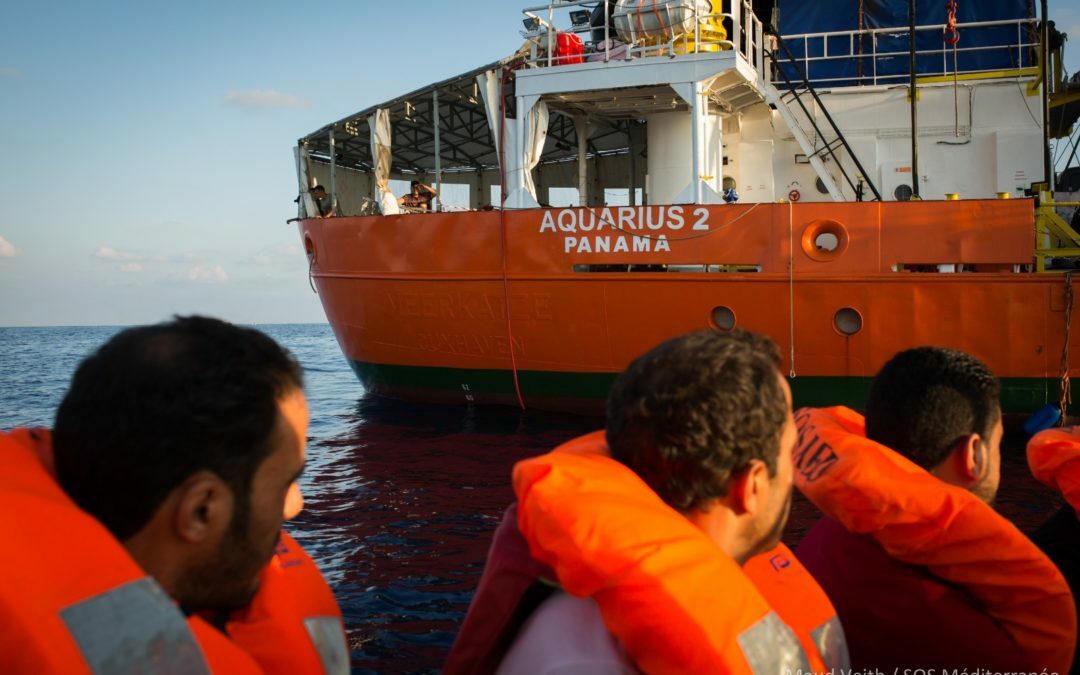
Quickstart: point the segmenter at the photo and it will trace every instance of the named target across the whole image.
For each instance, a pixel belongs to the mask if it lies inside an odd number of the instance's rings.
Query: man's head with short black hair
[[[872,383],[866,409],[866,433],[868,438],[896,451],[928,471],[939,473],[950,469],[954,454],[976,435],[988,455],[987,462],[981,469],[992,484],[964,485],[990,502],[997,486],[996,470],[993,454],[1000,454],[994,443],[1000,444],[1000,382],[978,358],[957,350],[930,346],[901,351],[885,364]]]
[[[53,439],[57,474],[61,485],[80,507],[103,523],[117,539],[126,543],[144,531],[162,508],[196,476],[207,476],[227,487],[216,492],[230,492],[232,537],[243,537],[252,521],[265,522],[269,514],[251,512],[256,474],[281,447],[288,446],[282,461],[302,464],[302,448],[284,417],[283,401],[302,401],[302,373],[296,361],[270,338],[256,330],[202,317],[186,317],[155,325],[130,328],[119,333],[81,363],[57,412]]]
[[[789,391],[779,372],[779,350],[768,337],[744,331],[731,332],[702,331],[669,340],[634,361],[618,378],[608,398],[606,436],[613,457],[631,468],[670,506],[683,513],[709,510],[717,501],[729,498],[732,488],[753,465],[762,470],[761,480],[777,483],[779,495],[757,524],[767,530],[756,532],[763,539],[779,539],[789,505],[791,480],[790,453],[784,467],[782,441],[787,435],[787,454],[795,438]]]

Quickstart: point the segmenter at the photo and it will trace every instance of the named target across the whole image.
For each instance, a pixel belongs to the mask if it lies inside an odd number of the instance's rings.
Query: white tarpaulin
[[[483,101],[496,152],[501,162],[500,145],[500,117],[501,99],[500,92],[501,86],[499,70],[489,70],[475,77],[477,82]]]
[[[389,189],[389,181],[392,157],[392,132],[391,128],[389,110],[380,108],[368,120],[371,133],[371,148],[374,165],[375,180],[379,197],[379,202],[383,215],[392,215],[400,213],[397,203]]]
[[[535,202],[537,199],[537,192],[532,172],[539,164],[548,137],[549,117],[548,105],[540,100],[530,111],[527,119],[526,140],[524,151],[524,176],[525,186]]]

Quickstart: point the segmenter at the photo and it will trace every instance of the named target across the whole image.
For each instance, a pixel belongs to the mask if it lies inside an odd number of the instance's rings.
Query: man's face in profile
[[[792,453],[798,439],[798,435],[793,416],[791,390],[786,380],[778,374],[786,403],[786,417],[780,439],[776,475],[771,477],[769,487],[769,504],[764,510],[757,529],[762,535],[757,546],[757,552],[763,552],[772,549],[780,542],[790,514],[793,485],[793,466]]]
[[[234,610],[248,604],[258,588],[260,573],[274,555],[283,522],[296,516],[302,508],[303,502],[297,482],[304,465],[308,414],[306,401],[301,391],[297,390],[278,401],[279,413],[276,426],[271,437],[272,450],[256,471],[251,481],[247,512],[238,517],[235,505],[232,523],[219,541],[215,553],[194,568],[188,580],[193,600],[187,602],[193,609]]]

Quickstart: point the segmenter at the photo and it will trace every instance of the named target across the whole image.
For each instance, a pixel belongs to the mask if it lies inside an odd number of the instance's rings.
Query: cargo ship
[[[523,9],[522,49],[505,58],[352,114],[300,139],[294,151],[300,191],[298,222],[311,280],[345,356],[369,393],[412,400],[516,406],[588,413],[599,411],[615,376],[636,356],[665,339],[695,329],[762,331],[779,343],[797,405],[863,405],[871,376],[897,351],[924,343],[962,349],[983,359],[1002,380],[1004,410],[1026,414],[1049,404],[1069,405],[1069,379],[1080,365],[1080,332],[1070,332],[1075,304],[1072,271],[1080,255],[1073,203],[1057,197],[1048,141],[1068,138],[1080,113],[1080,87],[1062,69],[1063,36],[1026,0],[887,1],[841,0],[561,0]],[[400,192],[414,180],[419,198],[400,200]]]

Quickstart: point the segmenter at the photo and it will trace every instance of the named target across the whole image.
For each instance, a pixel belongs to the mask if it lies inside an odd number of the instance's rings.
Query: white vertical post
[[[575,128],[578,141],[578,175],[579,205],[584,207],[589,205],[588,198],[589,194],[587,154],[588,154],[588,121],[579,117],[575,117]]]
[[[741,20],[743,0],[731,0],[732,32],[731,38],[733,42],[735,51],[742,53],[746,56],[750,56],[743,51],[741,36],[742,24]]]
[[[433,91],[433,116],[434,138],[436,194],[433,203],[434,206],[433,211],[437,212],[442,210],[442,187],[441,152],[440,119],[440,112],[438,90]]]
[[[330,163],[330,185],[331,213],[337,216],[338,208],[336,190],[336,144],[335,133],[332,128],[329,133]]]
[[[513,181],[514,192],[526,190],[525,172],[527,169],[525,165],[525,136],[526,122],[525,97],[517,96],[516,100],[515,139],[514,146],[515,160],[511,166],[518,167]]]
[[[694,187],[695,203],[700,204],[703,200],[703,196],[701,184],[702,136],[702,105],[702,82],[693,82],[693,98],[691,107],[692,125],[691,183]]]

